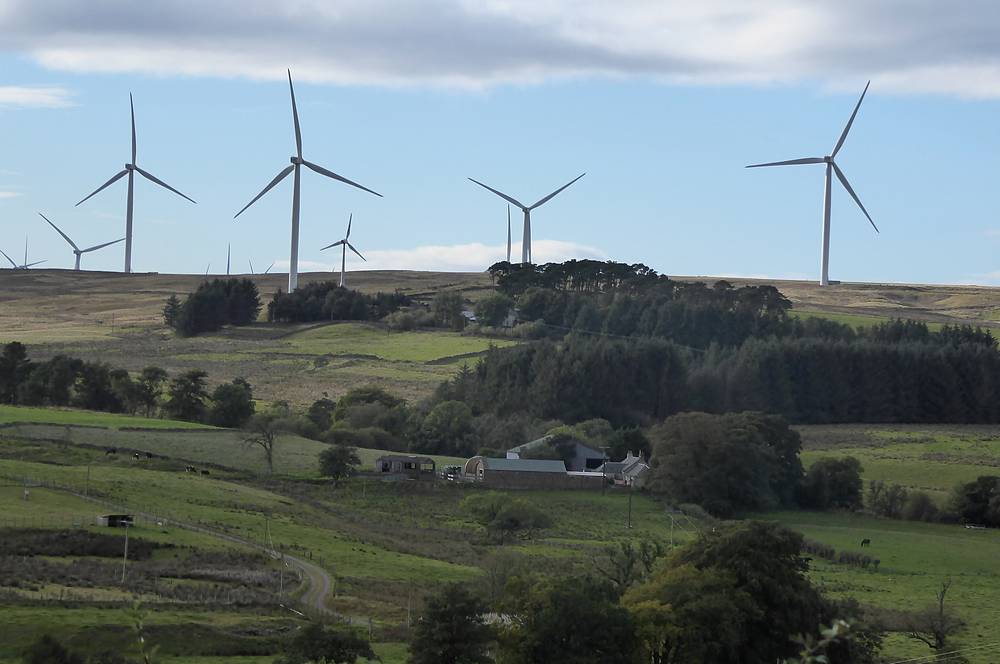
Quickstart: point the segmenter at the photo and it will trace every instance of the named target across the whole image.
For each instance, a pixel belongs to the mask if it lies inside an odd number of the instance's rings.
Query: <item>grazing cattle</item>
[[[863,548],[871,545],[871,540],[868,538],[864,538],[861,542],[860,546]]]
[[[146,452],[145,455],[146,459],[150,459],[150,460],[154,458],[154,456],[152,453]]]
[[[140,455],[138,452],[134,452],[136,453],[133,453],[133,459],[136,460],[140,460]]]
[[[189,465],[185,467],[185,472],[194,473],[198,472],[197,471],[195,467]]]
[[[117,450],[114,446],[110,448],[106,448],[105,452],[106,456],[112,455],[116,455],[117,454]]]
[[[210,472],[207,470],[202,470],[200,471],[201,475],[210,475]]]

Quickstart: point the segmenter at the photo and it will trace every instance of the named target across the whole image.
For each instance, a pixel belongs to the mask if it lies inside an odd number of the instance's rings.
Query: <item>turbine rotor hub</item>
[[[834,161],[832,156],[826,156],[823,158],[825,163],[832,164]]]
[[[289,161],[293,164],[297,165],[301,165],[305,162],[304,161],[301,157],[296,156],[292,156]]]
[[[126,163],[124,167],[126,171],[130,171],[135,170],[136,167],[135,164],[130,163]]]

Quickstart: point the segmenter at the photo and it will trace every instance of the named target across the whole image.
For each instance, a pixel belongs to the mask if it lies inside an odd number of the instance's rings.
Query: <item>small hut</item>
[[[412,479],[435,479],[436,463],[432,458],[426,457],[402,455],[384,455],[376,459],[375,466],[375,471],[381,475],[401,477]]]
[[[96,518],[97,525],[105,527],[130,527],[134,526],[134,515],[128,514],[108,514],[106,515],[101,515]]]

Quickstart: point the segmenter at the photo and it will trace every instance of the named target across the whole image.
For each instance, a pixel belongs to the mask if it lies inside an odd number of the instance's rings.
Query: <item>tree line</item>
[[[216,279],[204,282],[182,302],[174,294],[168,298],[163,309],[163,322],[181,336],[192,336],[205,332],[220,330],[225,325],[248,325],[256,321],[261,308],[261,302],[256,284],[250,279]]]
[[[410,303],[410,298],[399,292],[387,293],[379,292],[374,295],[369,295],[342,287],[332,281],[325,282],[311,282],[289,293],[278,290],[268,304],[267,309],[268,320],[274,322],[307,322],[337,320],[378,320]]]

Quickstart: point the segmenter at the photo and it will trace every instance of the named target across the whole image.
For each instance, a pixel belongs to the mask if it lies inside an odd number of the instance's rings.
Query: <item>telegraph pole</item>
[[[124,586],[125,581],[128,547],[128,521],[126,518],[125,523],[125,540],[123,558],[122,575],[121,582]]]

